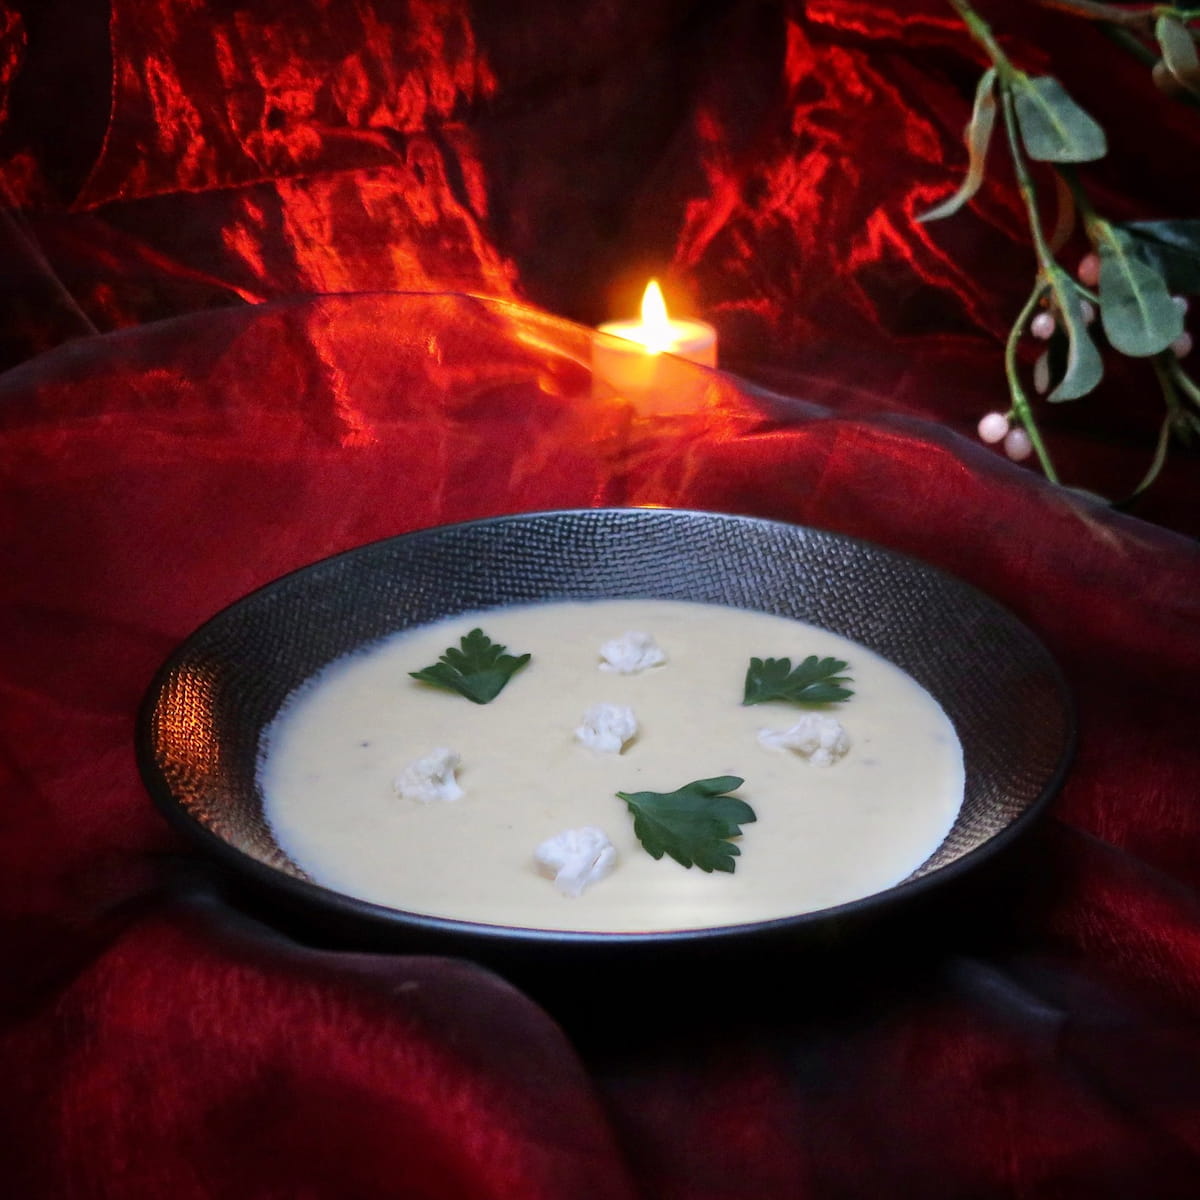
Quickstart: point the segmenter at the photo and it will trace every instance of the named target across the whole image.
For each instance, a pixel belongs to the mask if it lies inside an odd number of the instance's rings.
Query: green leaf
[[[1132,249],[1137,256],[1163,276],[1170,291],[1183,294],[1200,294],[1200,219],[1174,219],[1121,223],[1117,228],[1133,237]]]
[[[1160,15],[1156,21],[1155,34],[1166,68],[1184,89],[1200,97],[1200,55],[1188,27],[1175,15]]]
[[[1136,357],[1147,357],[1167,349],[1183,331],[1183,314],[1173,301],[1162,276],[1138,257],[1131,237],[1107,222],[1095,222],[1100,260],[1099,296],[1104,330],[1111,344],[1122,353]]]
[[[744,784],[742,777],[726,776],[694,781],[670,793],[642,792],[630,794],[618,792],[618,797],[625,801],[634,818],[634,832],[647,852],[658,861],[666,854],[686,868],[697,866],[704,872],[721,871],[731,873],[735,870],[734,858],[740,855],[740,849],[726,840],[741,835],[740,825],[756,822],[754,810],[742,800],[726,795]]]
[[[954,214],[975,195],[983,182],[986,156],[994,126],[997,107],[995,91],[996,71],[990,67],[980,79],[976,91],[972,116],[966,130],[965,139],[969,156],[968,171],[958,190],[946,200],[916,219],[921,222],[938,220]]]
[[[1122,500],[1122,505],[1128,505],[1150,487],[1156,480],[1166,462],[1172,425],[1171,416],[1169,412],[1163,419],[1152,460],[1145,475],[1130,494]]]
[[[848,667],[848,663],[830,657],[819,659],[814,655],[807,658],[793,670],[789,658],[751,659],[745,681],[743,704],[750,705],[777,700],[804,705],[826,704],[847,699],[854,693],[843,685],[852,681],[842,674]]]
[[[1023,142],[1030,157],[1040,161],[1070,163],[1093,161],[1103,157],[1107,149],[1105,134],[1100,125],[1074,101],[1055,78],[1018,75],[1013,82],[1015,111]]]
[[[1070,276],[1057,266],[1047,271],[1047,278],[1061,323],[1065,327],[1068,344],[1066,363],[1062,377],[1046,399],[1053,402],[1073,400],[1090,393],[1101,382],[1104,372],[1103,362],[1099,351],[1093,341],[1084,315],[1083,300]]]
[[[445,690],[456,691],[477,704],[487,704],[501,692],[515,672],[530,661],[531,655],[512,656],[505,653],[507,647],[492,642],[478,627],[460,639],[460,648],[448,648],[435,665],[409,673],[414,678]]]

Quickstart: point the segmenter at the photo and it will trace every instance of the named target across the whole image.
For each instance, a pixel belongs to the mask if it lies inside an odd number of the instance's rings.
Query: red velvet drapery
[[[964,163],[960,135],[980,61],[943,5],[659,0],[584,5],[380,0],[31,0],[11,5],[0,25],[0,141],[7,198],[0,425],[0,909],[4,914],[0,1190],[17,1197],[286,1196],[755,1198],[873,1196],[1192,1198],[1200,1185],[1196,685],[1200,663],[1200,555],[1183,532],[1196,530],[1194,461],[1180,457],[1138,521],[1046,484],[967,436],[981,412],[1005,406],[999,342],[1033,272],[1016,200],[1001,176],[953,221],[918,227],[912,215],[951,189]],[[130,745],[138,698],[167,650],[218,607],[282,572],[377,536],[490,513],[593,504],[665,504],[776,516],[868,537],[957,572],[1013,608],[1058,656],[1080,705],[1079,758],[1024,874],[976,898],[965,919],[817,967],[810,957],[761,964],[744,986],[699,975],[688,1002],[637,992],[623,1009],[551,1004],[466,961],[322,950],[238,913],[204,863],[166,830],[139,788]],[[1093,29],[1030,4],[988,5],[1013,54],[1033,70],[1052,65],[1110,129],[1114,158],[1088,178],[1114,216],[1185,216],[1198,127]],[[720,328],[724,362],[770,389],[719,375],[705,408],[678,422],[634,422],[590,396],[585,324],[630,308],[648,273]],[[1117,493],[1135,483],[1152,451],[1157,400],[1120,372],[1102,396],[1046,413],[1053,449],[1073,481]],[[462,291],[523,303],[475,304]]]

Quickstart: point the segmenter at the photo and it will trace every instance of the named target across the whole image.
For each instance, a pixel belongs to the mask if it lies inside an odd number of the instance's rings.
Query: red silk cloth
[[[0,26],[0,247],[7,273],[0,305],[0,366],[67,340],[201,309],[317,293],[395,290],[465,291],[519,300],[587,324],[632,313],[647,277],[663,277],[670,300],[717,323],[725,364],[790,393],[835,379],[845,404],[926,415],[967,433],[987,410],[1007,408],[1001,341],[1035,274],[1024,215],[998,145],[987,183],[967,213],[927,226],[914,218],[953,190],[966,166],[961,135],[983,59],[943,0],[872,4],[856,0],[651,0],[564,6],[556,0],[238,0],[14,0]],[[1110,133],[1110,157],[1083,175],[1101,211],[1112,218],[1189,216],[1200,130],[1191,109],[1158,96],[1145,70],[1092,26],[1025,0],[1016,4],[983,3],[1014,60],[1034,74],[1053,68]],[[1041,417],[1066,481],[1118,499],[1133,490],[1150,462],[1163,406],[1150,368],[1113,365],[1101,393],[1077,404],[1041,405]],[[1199,533],[1194,488],[1177,482],[1178,461],[1139,513]],[[1053,186],[1039,175],[1047,222],[1053,221]],[[1078,234],[1063,253],[1069,266],[1084,252]]]
[[[859,419],[709,375],[705,401],[684,417],[651,420],[591,394],[587,330],[529,310],[450,296],[327,297],[205,314],[68,345],[8,374],[0,385],[2,551],[0,705],[5,806],[0,872],[6,970],[1,1180],[18,1197],[305,1196],[706,1198],[845,1195],[1080,1196],[1190,1196],[1200,1175],[1200,926],[1195,698],[1200,658],[1200,552],[1192,542],[1041,483],[972,442],[909,417]],[[247,590],[321,556],[406,529],[506,512],[599,504],[687,506],[788,519],[867,537],[961,574],[1031,623],[1061,663],[1080,705],[1080,750],[1035,861],[1000,891],[984,890],[958,932],[917,925],[898,946],[853,945],[833,974],[803,952],[764,961],[741,988],[701,962],[685,1004],[629,979],[556,981],[579,1001],[604,982],[626,989],[621,1004],[544,1009],[479,966],[446,958],[354,955],[316,949],[238,917],[201,861],[169,832],[140,789],[131,749],[136,705],[161,657],[200,621]]]
[[[965,163],[960,137],[981,60],[941,2],[643,0],[571,6],[548,0],[15,0],[0,16],[0,174],[3,181],[0,412],[0,993],[0,1194],[22,1197],[643,1197],[655,1200],[868,1196],[1192,1198],[1200,1191],[1200,920],[1195,709],[1200,651],[1200,557],[1188,539],[1054,488],[963,435],[986,410],[1007,407],[1000,344],[1034,271],[1018,202],[1001,169],[966,213],[933,226],[912,219],[951,190]],[[961,929],[919,932],[819,972],[809,956],[758,965],[779,977],[738,987],[714,978],[683,1006],[651,995],[581,1014],[453,958],[354,955],[315,947],[238,914],[202,860],[167,831],[139,787],[130,748],[136,704],[161,657],[212,611],[282,572],[381,535],[494,513],[598,504],[661,504],[760,514],[862,535],[957,572],[1018,612],[1060,660],[1081,707],[1078,760],[1026,873],[976,901]],[[986,5],[1022,66],[1055,70],[1110,131],[1112,160],[1085,178],[1114,217],[1178,217],[1192,187],[1198,127],[1093,29],[1034,5]],[[639,420],[590,394],[587,331],[546,313],[590,323],[630,312],[648,274],[719,327],[723,362],[771,391],[716,374],[696,412],[672,421]],[[1151,457],[1159,402],[1144,375],[1115,371],[1099,397],[1042,410],[1052,449],[1069,481],[1118,496],[1134,485]],[[1178,455],[1139,513],[1177,531],[1198,532],[1194,459]]]

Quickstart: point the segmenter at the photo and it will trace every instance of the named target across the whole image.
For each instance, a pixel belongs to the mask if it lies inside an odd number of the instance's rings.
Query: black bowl
[[[489,958],[513,952],[535,958],[565,947],[592,953],[642,946],[658,952],[702,945],[705,949],[837,929],[911,900],[978,868],[1028,828],[1059,786],[1074,747],[1073,710],[1062,676],[1046,649],[1024,625],[981,592],[918,561],[856,539],[775,521],[703,512],[645,509],[594,509],[509,516],[425,530],[363,546],[281,578],[229,607],[196,631],[165,663],[148,691],[139,720],[137,751],[143,780],[166,819],[217,857],[280,912],[290,913],[324,939],[384,949],[431,948]],[[290,693],[331,660],[402,629],[456,614],[509,604],[613,597],[649,597],[717,603],[801,619],[864,644],[904,669],[937,699],[955,726],[964,752],[966,779],[962,810],[940,848],[903,883],[849,904],[774,921],[707,929],[633,934],[547,931],[444,919],[382,907],[317,885],[279,848],[265,820],[256,774],[260,735]]]

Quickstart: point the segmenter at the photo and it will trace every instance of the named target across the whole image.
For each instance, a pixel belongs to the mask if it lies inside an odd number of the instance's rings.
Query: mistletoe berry
[[[1047,354],[1042,354],[1034,364],[1032,375],[1034,388],[1039,395],[1044,395],[1050,390],[1051,380],[1050,362]]]
[[[1007,416],[999,412],[992,412],[985,415],[979,422],[977,429],[978,435],[982,441],[988,444],[995,444],[1001,442],[1010,431],[1010,424]]]
[[[1020,428],[1010,430],[1004,439],[1004,451],[1011,460],[1020,462],[1030,457],[1033,451],[1033,444],[1027,432]]]
[[[1030,329],[1033,336],[1040,340],[1047,340],[1052,337],[1057,328],[1057,324],[1054,317],[1051,313],[1042,311],[1035,316],[1031,322]]]

